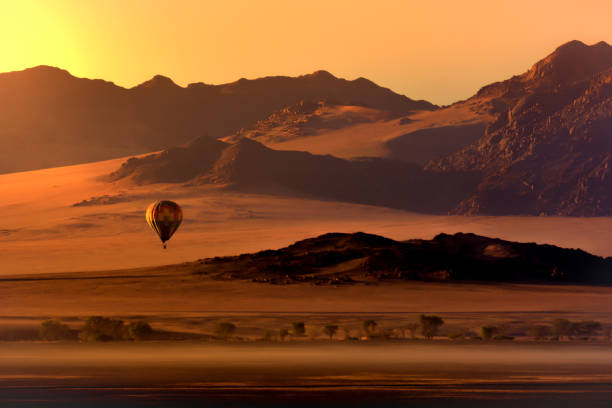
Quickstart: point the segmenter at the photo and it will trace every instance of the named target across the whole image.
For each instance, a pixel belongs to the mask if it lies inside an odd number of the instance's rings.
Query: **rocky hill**
[[[440,171],[475,170],[484,174],[476,192],[463,200],[453,211],[465,214],[520,214],[543,215],[599,216],[612,214],[612,183],[610,179],[609,168],[612,151],[612,47],[604,42],[588,46],[576,40],[560,47],[525,73],[505,81],[484,87],[473,99],[486,100],[498,110],[497,120],[487,128],[485,134],[473,144],[445,158],[431,162],[427,168]]]
[[[415,101],[361,78],[351,81],[337,78],[324,70],[297,77],[268,77],[251,80],[243,79],[228,84],[214,85],[194,83],[182,88],[168,78],[159,75],[133,88],[126,89],[106,81],[77,78],[64,70],[46,65],[20,71],[0,74],[0,142],[4,148],[0,151],[0,173],[88,162],[159,150],[184,143],[199,135],[206,134],[213,138],[225,136],[265,118],[279,109],[296,104],[302,100],[334,100],[341,104],[366,106],[396,114],[405,114],[413,110],[436,109],[434,105],[424,101]]]
[[[317,284],[345,284],[393,279],[445,281],[530,282],[550,282],[608,284],[612,283],[612,261],[575,249],[565,249],[554,246],[531,243],[519,243],[470,234],[458,233],[453,235],[439,234],[431,240],[413,240],[400,242],[375,235],[360,233],[349,234],[339,233],[330,233],[318,237],[304,240],[284,248],[234,256],[202,259],[190,264],[195,274],[203,274],[220,279],[249,279],[253,281],[283,284],[306,282]]]

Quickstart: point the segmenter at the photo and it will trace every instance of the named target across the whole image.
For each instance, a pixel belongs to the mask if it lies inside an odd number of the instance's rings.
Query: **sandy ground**
[[[213,188],[187,188],[183,186],[162,184],[144,187],[102,182],[97,178],[116,169],[125,159],[117,159],[103,162],[20,173],[0,175],[0,215],[0,275],[90,270],[104,270],[170,264],[211,256],[235,254],[285,246],[298,240],[330,232],[369,232],[400,240],[412,238],[431,238],[439,233],[470,232],[513,240],[554,244],[567,247],[579,247],[596,254],[607,256],[612,255],[612,218],[494,217],[431,216],[380,207],[289,197],[231,192]],[[149,203],[158,199],[171,199],[180,203],[184,211],[184,223],[170,242],[167,250],[163,250],[159,241],[144,222],[144,212]],[[116,204],[81,206],[73,207],[75,203],[105,195],[120,199]]]
[[[503,284],[391,281],[369,285],[316,286],[309,284],[276,285],[246,281],[219,281],[193,274],[191,268],[178,266],[108,272],[6,276],[0,279],[0,309],[3,316],[84,316],[102,313],[112,315],[136,314],[140,315],[218,313],[226,312],[247,314],[302,313],[477,313],[536,312],[609,314],[612,324],[612,287],[602,287],[566,285]]]

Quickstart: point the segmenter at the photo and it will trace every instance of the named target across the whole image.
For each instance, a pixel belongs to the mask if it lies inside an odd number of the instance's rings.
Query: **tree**
[[[336,325],[325,325],[323,328],[323,332],[327,335],[329,336],[330,341],[334,340],[333,339],[333,337],[336,333],[338,329],[338,326]]]
[[[566,319],[559,318],[553,320],[552,325],[552,331],[554,336],[560,339],[564,336],[569,337],[571,333],[572,323]]]
[[[596,321],[582,321],[580,322],[576,322],[571,324],[570,335],[576,337],[589,337],[595,335],[598,331],[602,329],[601,323]]]
[[[421,332],[426,339],[431,339],[437,334],[438,330],[444,323],[443,319],[441,317],[433,315],[425,315],[423,314],[419,316],[419,320],[421,328]]]
[[[411,339],[415,339],[416,337],[416,332],[419,326],[419,324],[417,323],[408,323],[410,324],[406,325],[406,330],[410,331]]]
[[[499,329],[495,326],[487,325],[485,325],[481,327],[481,335],[483,340],[490,340],[494,338],[494,336],[498,333]]]
[[[127,329],[122,320],[115,319],[99,316],[91,316],[86,321],[84,326],[79,333],[79,337],[84,341],[113,341],[129,339],[129,335]]]
[[[215,326],[215,333],[220,337],[226,340],[236,331],[236,327],[233,323],[229,322],[221,321],[222,322],[218,322]]]
[[[292,330],[294,335],[300,337],[300,336],[304,336],[306,332],[305,323],[303,322],[293,322],[292,325]]]
[[[73,330],[71,330],[69,326],[54,320],[47,320],[42,322],[39,331],[40,339],[50,341],[65,340],[72,340],[76,337]]]
[[[279,338],[281,342],[285,340],[285,338],[289,335],[289,331],[287,329],[283,328],[279,330]]]
[[[272,331],[270,330],[266,330],[264,333],[263,340],[267,342],[271,342],[274,340],[274,336]]]
[[[369,319],[371,320],[364,320],[363,323],[363,328],[366,334],[366,336],[371,337],[376,330],[377,329],[377,325],[376,321]]]
[[[312,341],[316,340],[319,335],[320,334],[318,329],[316,328],[318,327],[310,326],[309,326],[307,331],[309,336]]]
[[[349,328],[345,328],[343,329],[344,335],[344,339],[348,341],[353,341],[358,340],[360,339],[356,336],[353,336],[352,332]]]
[[[133,322],[129,324],[128,329],[129,336],[134,340],[139,341],[148,340],[152,337],[153,331],[151,327],[147,322],[141,321],[136,321],[138,322]]]
[[[533,325],[529,331],[529,334],[536,340],[540,340],[544,339],[551,334],[551,329],[549,326],[539,325]]]

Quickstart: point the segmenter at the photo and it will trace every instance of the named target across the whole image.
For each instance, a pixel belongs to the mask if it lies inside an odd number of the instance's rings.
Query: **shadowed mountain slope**
[[[348,160],[296,151],[279,151],[271,149],[251,139],[242,139],[233,144],[201,139],[191,144],[140,158],[129,159],[117,170],[109,175],[108,181],[129,180],[141,184],[168,182],[188,182],[192,184],[214,184],[245,191],[309,197],[378,205],[430,213],[445,213],[454,206],[474,188],[477,178],[475,174],[465,173],[452,174],[424,171],[420,166],[398,161],[374,158]]]
[[[483,178],[476,192],[455,208],[454,212],[469,214],[531,214],[587,216],[612,215],[612,186],[609,173],[609,166],[612,153],[612,47],[603,42],[588,46],[576,40],[560,47],[525,73],[505,81],[484,87],[474,98],[487,99],[498,108],[499,113],[496,120],[479,140],[467,147],[447,157],[430,163],[428,168],[443,171],[474,170],[483,172]]]
[[[605,284],[612,283],[612,264],[609,258],[605,259],[577,249],[566,249],[555,246],[513,242],[471,234],[458,233],[453,235],[439,234],[431,240],[413,240],[401,242],[361,232],[352,234],[332,233],[301,241],[284,248],[234,256],[202,259],[191,264],[195,273],[211,275],[223,279],[249,279],[260,282],[279,283],[311,282],[317,284],[337,284],[389,279],[422,280],[513,282],[561,282]]]
[[[0,74],[0,141],[3,146],[0,156],[0,173],[88,162],[158,150],[186,142],[196,135],[207,134],[214,138],[224,136],[250,125],[279,109],[295,104],[302,100],[319,100],[332,99],[344,104],[363,104],[395,114],[405,114],[413,110],[436,109],[434,105],[424,101],[414,101],[362,78],[351,81],[337,78],[324,70],[297,77],[268,77],[252,80],[241,79],[233,83],[218,85],[195,83],[183,88],[177,85],[170,79],[159,75],[131,89],[126,89],[105,81],[76,78],[66,71],[54,67],[40,66],[22,71]]]

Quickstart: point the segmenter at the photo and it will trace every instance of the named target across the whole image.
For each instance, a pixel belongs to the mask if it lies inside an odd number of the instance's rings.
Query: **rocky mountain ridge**
[[[603,42],[591,46],[575,41],[563,45],[524,74],[481,89],[475,97],[486,97],[499,107],[498,118],[478,141],[463,149],[442,159],[429,162],[428,169],[442,171],[474,170],[482,172],[483,177],[476,192],[451,211],[464,214],[520,214],[543,215],[599,216],[612,214],[612,186],[608,172],[609,163],[612,152],[612,47]]]

